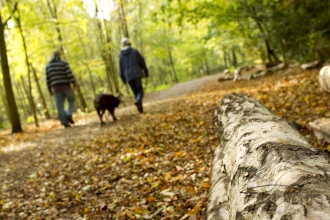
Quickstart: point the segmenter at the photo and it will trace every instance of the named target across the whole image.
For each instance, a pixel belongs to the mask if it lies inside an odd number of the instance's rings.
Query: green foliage
[[[150,71],[149,83],[146,89],[148,92],[166,88],[175,82],[175,77],[180,81],[184,81],[222,70],[226,68],[234,68],[233,56],[237,57],[237,66],[260,61],[268,62],[270,50],[283,61],[283,52],[289,62],[302,62],[330,55],[330,2],[315,0],[294,1],[284,0],[220,0],[216,1],[204,0],[188,0],[184,1],[164,0],[129,1],[123,0],[123,7],[125,14],[125,18],[133,48],[139,49],[144,56]],[[87,102],[91,105],[93,97],[91,81],[95,84],[95,92],[99,93],[105,90],[107,83],[104,63],[101,56],[103,49],[110,50],[114,61],[114,70],[118,72],[119,41],[123,36],[123,15],[117,1],[99,1],[99,17],[95,18],[94,0],[78,1],[74,0],[58,1],[52,1],[57,10],[57,19],[53,19],[46,0],[36,1],[21,0],[18,4],[24,34],[31,63],[36,69],[39,82],[46,97],[47,104],[51,107],[50,111],[54,113],[54,106],[47,91],[45,79],[45,66],[48,61],[53,50],[63,47],[65,52],[65,58],[70,64],[81,85],[81,89]],[[15,86],[20,78],[27,79],[27,68],[25,64],[23,46],[17,25],[12,18],[6,32],[6,39],[8,46],[8,54],[12,76]],[[25,118],[30,117],[30,112],[23,109],[28,109],[26,96],[20,95],[17,85],[15,91],[20,109]],[[12,5],[6,4],[1,9],[2,15],[8,17],[11,13]],[[34,82],[32,92],[37,105],[40,106],[39,93]],[[59,29],[62,35],[61,41],[56,33]],[[102,41],[101,36],[110,38],[110,41]],[[101,33],[97,24],[101,24]],[[121,90],[125,91],[120,83]],[[268,51],[265,44],[269,45]],[[119,76],[116,80],[120,81]]]

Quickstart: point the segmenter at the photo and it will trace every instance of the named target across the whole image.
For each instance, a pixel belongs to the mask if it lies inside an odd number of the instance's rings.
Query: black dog
[[[118,107],[121,101],[119,98],[110,94],[97,94],[94,100],[94,106],[97,112],[101,122],[101,125],[105,124],[102,119],[103,115],[105,112],[105,110],[108,110],[112,116],[114,121],[118,119],[114,116],[114,111],[116,107]]]

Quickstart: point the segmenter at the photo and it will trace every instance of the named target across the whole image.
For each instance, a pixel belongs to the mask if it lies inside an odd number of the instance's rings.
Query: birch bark
[[[214,122],[219,132],[220,140],[220,145],[215,154],[212,170],[211,189],[208,207],[208,219],[256,219],[300,219],[330,219],[330,165],[328,155],[312,147],[289,122],[277,117],[257,101],[247,95],[239,94],[229,94],[222,99],[220,106],[214,111]],[[223,205],[227,207],[228,215],[223,217]],[[228,179],[228,185],[224,184],[224,173]],[[227,197],[223,195],[226,190]]]

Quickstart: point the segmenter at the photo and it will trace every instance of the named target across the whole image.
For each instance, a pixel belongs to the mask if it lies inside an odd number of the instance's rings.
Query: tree
[[[251,97],[241,94],[229,94],[223,98],[219,107],[215,110],[213,119],[220,136],[220,145],[216,151],[213,163],[212,174],[212,184],[208,209],[208,215],[210,219],[218,219],[220,215],[225,219],[277,219],[330,219],[330,205],[326,199],[330,191],[327,174],[330,170],[330,163],[327,155],[310,145],[291,123],[274,115],[265,107]]]
[[[12,127],[12,133],[17,133],[22,131],[21,123],[16,103],[11,81],[10,72],[8,61],[6,45],[5,36],[5,28],[10,17],[9,17],[5,20],[4,21],[2,17],[2,13],[0,10],[0,50],[1,66],[3,77],[3,81],[5,89],[7,101],[8,105],[10,122]],[[17,4],[15,4],[15,8],[14,6],[13,12],[16,10]]]
[[[29,101],[33,115],[36,127],[39,127],[39,125],[36,111],[36,107],[32,93],[31,73],[31,66],[28,55],[26,41],[23,32],[21,24],[21,18],[18,6],[17,7],[16,12],[17,10],[17,16],[14,15],[14,19],[15,19],[18,25],[19,30],[22,40],[23,47],[24,49],[25,61],[27,70],[28,84],[28,93],[27,93]]]

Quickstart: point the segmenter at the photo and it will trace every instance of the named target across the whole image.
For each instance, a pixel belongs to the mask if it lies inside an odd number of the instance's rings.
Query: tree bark
[[[51,118],[50,115],[47,105],[45,100],[44,95],[41,88],[37,74],[36,70],[35,69],[31,63],[30,66],[30,67],[32,71],[37,88],[38,89],[39,97],[43,107],[43,114],[45,114],[46,119],[50,119]]]
[[[209,199],[208,210],[208,219],[220,219],[222,203],[227,207],[229,219],[290,219],[294,220],[311,219],[330,219],[330,187],[329,183],[330,177],[330,161],[328,155],[312,147],[289,122],[275,116],[265,107],[249,96],[240,94],[229,94],[223,98],[220,105],[214,112],[214,122],[219,132],[220,140],[220,145],[216,152],[213,163],[211,195]],[[222,181],[224,172],[228,179],[228,187],[227,192],[228,200],[227,205],[223,192],[225,186]]]
[[[120,11],[121,23],[123,29],[124,35],[125,37],[129,38],[128,26],[127,24],[125,11],[124,7],[124,3],[123,0],[119,0],[118,2],[120,7]]]
[[[113,95],[115,91],[114,89],[111,81],[112,75],[112,71],[113,69],[111,65],[110,66],[109,55],[110,51],[107,50],[107,46],[103,46],[107,43],[103,34],[104,31],[103,30],[102,25],[100,21],[97,16],[98,16],[99,10],[97,2],[95,0],[94,4],[95,8],[95,19],[98,30],[99,45],[100,49],[100,54],[105,66],[106,75],[108,83],[109,89]]]
[[[232,48],[232,58],[233,56],[232,61],[232,65],[236,68],[238,64],[237,59],[236,52],[235,54],[235,50],[236,49]]]
[[[78,83],[77,82],[77,87],[78,99],[80,103],[81,108],[83,109],[80,109],[84,112],[88,112],[88,108],[87,104],[83,95],[80,87],[80,83]],[[78,82],[78,78],[76,79],[77,81]]]
[[[17,133],[22,131],[21,123],[16,103],[12,87],[12,81],[11,83],[10,73],[7,54],[6,44],[4,34],[5,23],[3,23],[1,15],[1,11],[0,14],[0,50],[1,66],[3,77],[3,82],[5,89],[6,93],[6,97],[10,114],[10,120],[12,128],[12,133]]]
[[[31,113],[31,110],[29,105],[26,101],[27,97],[25,97],[26,92],[25,91],[24,86],[19,78],[15,83],[14,86],[16,88],[18,105],[18,109],[23,109],[23,118],[27,118]]]
[[[167,49],[170,63],[173,77],[173,82],[178,83],[177,73],[176,72],[173,59],[172,54],[172,52],[170,47],[167,43]]]
[[[22,40],[23,47],[24,51],[26,67],[27,68],[28,82],[28,98],[33,115],[36,128],[37,127],[39,127],[38,117],[37,116],[36,107],[32,93],[31,71],[30,67],[30,63],[27,50],[27,47],[21,24],[20,18],[20,12],[17,8],[18,16],[14,16],[15,19],[18,25],[19,30]],[[22,79],[22,76],[21,77]]]

